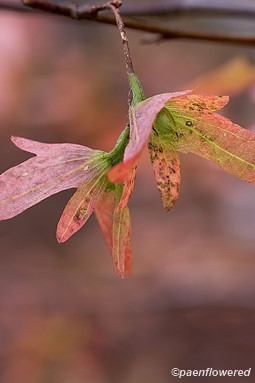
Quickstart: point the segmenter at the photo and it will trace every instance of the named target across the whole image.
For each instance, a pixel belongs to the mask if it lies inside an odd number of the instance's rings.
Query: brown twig
[[[75,19],[75,20],[91,18],[92,19],[96,19],[98,12],[106,9],[107,4],[102,4],[97,6],[93,5],[83,4],[85,5],[78,5],[73,3],[67,4],[59,1],[45,0],[22,0],[22,3],[26,6],[51,13],[66,16]]]
[[[164,5],[156,4],[145,6],[122,6],[122,15],[134,17],[141,16],[172,16],[190,14],[196,13],[202,16],[206,15],[211,16],[218,15],[216,16],[233,17],[255,18],[255,3],[243,0],[238,2],[236,1],[231,1],[225,2],[221,0],[207,1],[209,0],[171,0],[168,4]],[[0,9],[21,12],[29,12],[29,9],[18,3],[12,3],[8,0],[0,0]]]
[[[124,23],[119,11],[118,7],[122,5],[122,1],[120,0],[119,4],[114,4],[114,1],[110,2],[109,1],[108,7],[113,13],[115,18],[117,27],[119,31],[120,36],[123,47],[123,51],[125,59],[126,70],[129,82],[129,86],[128,105],[131,106],[133,98],[133,94],[130,83],[130,75],[134,73],[134,69],[130,52],[128,40]]]
[[[2,1],[0,1],[0,10],[3,11],[17,12],[24,13],[31,13],[33,11],[32,9],[30,10],[26,7],[20,4],[11,3],[6,0]]]
[[[255,46],[255,35],[250,35],[243,36],[237,35],[229,35],[224,33],[218,34],[209,33],[205,31],[196,32],[183,30],[182,26],[178,31],[170,26],[165,26],[159,25],[152,21],[147,21],[124,16],[123,19],[125,26],[132,29],[156,34],[162,36],[162,39],[184,39],[202,41],[208,41],[220,43],[225,43]],[[45,11],[49,13],[53,13],[75,19],[85,19],[108,24],[115,24],[115,19],[112,15],[100,13],[94,14],[94,16],[88,12],[88,6],[78,7],[72,4],[64,4],[58,3],[56,6],[56,1],[51,0],[43,1],[36,0],[24,1],[24,4],[28,6],[26,7],[22,5],[11,4],[6,0],[0,0],[0,10],[11,11],[15,11],[25,13],[30,13],[33,9],[37,13],[44,14],[38,11]],[[248,4],[243,4],[243,10],[240,9],[241,3],[240,6],[233,9],[232,13],[238,14],[238,12],[254,17],[255,13],[254,7],[249,10]],[[178,13],[186,13],[188,8],[182,1]],[[135,15],[136,8],[127,10],[129,14]],[[220,14],[225,10],[221,8],[217,13]],[[229,9],[225,9],[226,13],[231,11]],[[206,4],[203,8],[210,7]],[[157,10],[153,7],[153,13]],[[125,14],[125,10],[123,9],[123,14]],[[208,12],[211,10],[208,8]],[[149,15],[149,9],[147,13]]]
[[[124,24],[118,8],[112,4],[110,3],[108,7],[110,9],[111,9],[115,17],[117,26],[120,34],[121,40],[123,47],[123,49],[125,60],[127,74],[128,76],[133,73],[134,73],[134,70],[129,47],[128,40]]]

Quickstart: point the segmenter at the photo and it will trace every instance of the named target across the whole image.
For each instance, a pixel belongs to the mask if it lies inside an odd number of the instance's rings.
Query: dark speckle
[[[158,136],[158,134],[157,130],[153,127],[152,130],[153,130],[155,135]]]

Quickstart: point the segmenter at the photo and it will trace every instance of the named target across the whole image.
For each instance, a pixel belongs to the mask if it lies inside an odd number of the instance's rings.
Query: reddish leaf
[[[106,182],[98,182],[98,180],[94,180],[94,182],[90,182],[84,186],[78,189],[75,193],[71,198],[65,208],[59,221],[57,228],[57,238],[58,242],[65,242],[86,223],[93,211],[99,199],[103,195],[106,186]]]
[[[130,274],[132,269],[130,238],[131,232],[129,212],[127,206],[118,212],[117,209],[119,201],[116,197],[116,191],[112,191],[104,194],[101,198],[95,209],[95,213],[108,246],[112,254],[115,267],[119,275],[123,278],[125,273]]]
[[[157,184],[158,189],[161,195],[162,202],[165,209],[168,211],[174,206],[176,202],[179,197],[180,185],[180,162],[179,157],[176,151],[169,146],[160,141],[159,137],[153,132],[150,137],[150,140],[148,146],[150,153],[150,157],[152,164]]]
[[[112,250],[112,236],[113,218],[115,206],[116,194],[115,190],[104,194],[102,196],[98,202],[97,206],[95,208],[95,213],[100,226],[101,230],[102,231],[107,245],[110,251]]]
[[[137,166],[134,166],[126,181],[124,182],[122,195],[119,203],[117,208],[118,212],[126,206],[129,200],[134,188],[135,179],[137,170]]]

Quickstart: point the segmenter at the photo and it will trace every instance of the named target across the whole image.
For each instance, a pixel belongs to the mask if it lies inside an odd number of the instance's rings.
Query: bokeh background
[[[179,380],[170,374],[172,367],[187,369],[219,368],[240,369],[255,368],[255,188],[230,176],[211,163],[192,155],[182,156],[181,198],[169,214],[164,213],[146,152],[140,162],[135,191],[130,202],[133,228],[132,238],[134,261],[134,276],[121,280],[115,273],[111,259],[94,216],[88,222],[85,227],[66,243],[58,246],[55,237],[56,224],[73,190],[55,195],[11,220],[0,222],[0,383],[153,383],[173,383]],[[31,156],[10,143],[11,134],[46,142],[70,142],[110,151],[127,120],[127,82],[119,37],[115,27],[84,21],[79,23],[64,18],[45,15],[29,15],[1,11],[0,19],[0,171],[6,170]],[[217,70],[238,57],[249,61],[249,68],[235,70],[229,82],[221,86],[231,94],[231,85],[250,72],[249,80],[234,92],[224,114],[249,130],[255,127],[255,105],[254,50],[246,47],[182,41],[171,41],[146,45],[141,43],[142,32],[128,31],[135,68],[148,96],[167,91],[181,90],[195,82],[201,84],[208,80],[211,87],[222,82],[217,79]],[[180,17],[170,21],[176,26],[222,29],[222,20],[206,20],[193,16],[186,19]],[[235,32],[243,33],[255,27],[238,19],[235,23]],[[233,382],[255,381],[254,378],[233,378]],[[217,378],[199,378],[204,382],[218,382]],[[212,81],[207,74],[216,71],[216,80]],[[225,22],[225,30],[234,26]],[[185,383],[196,378],[182,378]]]

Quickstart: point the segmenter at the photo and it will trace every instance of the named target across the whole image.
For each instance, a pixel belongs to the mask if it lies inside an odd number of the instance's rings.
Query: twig
[[[181,28],[177,30],[169,27],[159,25],[154,22],[141,20],[129,17],[123,17],[123,21],[126,27],[132,29],[161,35],[165,39],[184,39],[202,41],[208,41],[220,43],[237,44],[251,46],[255,46],[255,35],[249,35],[243,36],[237,35],[230,35],[223,33],[215,35],[215,34],[204,31],[197,32],[187,31]],[[45,11],[49,13],[53,13],[66,16],[70,18],[91,20],[107,24],[115,24],[115,18],[111,15],[99,13],[93,17],[86,11],[89,9],[83,9],[75,7],[71,4],[63,4],[60,6],[53,8],[53,1],[37,1],[37,5],[32,5],[31,0],[29,6],[31,9],[22,5],[17,5],[11,4],[6,1],[0,0],[0,9],[25,13],[25,12],[30,13],[34,7],[39,14],[44,14],[38,11]],[[255,9],[251,9],[250,15],[255,15]],[[248,6],[245,12],[248,16]],[[135,7],[133,11],[135,13]]]
[[[14,12],[28,13],[32,13],[33,10],[32,9],[30,10],[22,5],[20,4],[11,3],[6,1],[0,1],[0,10]]]
[[[128,105],[131,106],[133,99],[133,93],[130,81],[130,75],[134,74],[134,69],[130,52],[127,34],[126,33],[125,25],[124,24],[118,8],[122,3],[121,0],[120,1],[120,2],[117,6],[113,2],[109,2],[108,8],[113,12],[116,22],[117,27],[119,31],[120,36],[123,47],[123,53],[124,53],[126,69],[129,82],[129,90],[128,101]]]
[[[221,0],[207,1],[209,0],[170,0],[167,5],[159,5],[161,4],[144,6],[122,6],[122,15],[134,17],[141,16],[172,16],[190,14],[196,13],[202,16],[206,15],[211,16],[218,15],[216,16],[235,17],[254,18],[255,14],[255,4],[245,0],[239,1],[231,1],[225,2]],[[29,10],[20,4],[12,3],[8,0],[0,0],[0,9],[21,12],[28,12]]]
[[[83,5],[78,5],[73,3],[67,4],[61,3],[60,1],[44,0],[22,0],[22,3],[26,6],[28,6],[34,9],[37,9],[51,13],[66,16],[75,19],[75,20],[91,18],[92,19],[96,18],[99,11],[106,9],[106,4],[98,5],[99,6],[85,4]]]
[[[128,40],[124,24],[118,8],[112,4],[109,4],[109,9],[111,9],[114,14],[116,21],[117,26],[120,34],[121,40],[123,47],[123,49],[125,60],[126,67],[128,78],[130,74],[134,73],[134,70],[129,47]]]

